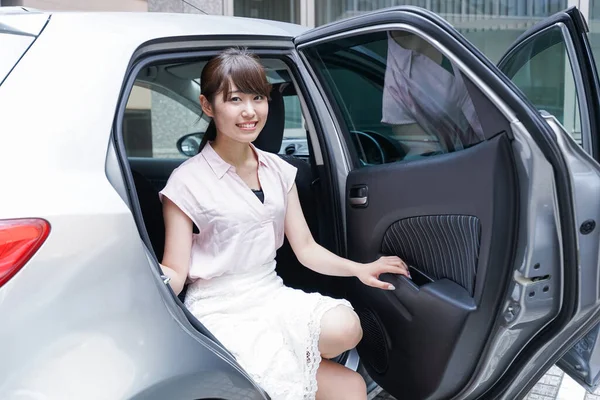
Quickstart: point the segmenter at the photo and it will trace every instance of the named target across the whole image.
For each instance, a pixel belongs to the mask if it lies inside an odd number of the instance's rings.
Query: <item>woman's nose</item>
[[[246,101],[245,106],[242,112],[242,116],[246,118],[251,118],[255,116],[255,110],[251,102],[247,102]]]

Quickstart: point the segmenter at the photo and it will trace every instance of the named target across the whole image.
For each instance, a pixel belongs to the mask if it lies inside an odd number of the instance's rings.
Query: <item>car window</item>
[[[410,160],[458,151],[474,145],[484,140],[483,131],[462,74],[450,60],[428,43],[416,35],[401,31],[371,33],[324,43],[313,47],[306,53],[326,89],[332,103],[336,104],[342,121],[353,142],[362,165],[367,165]]]
[[[307,133],[305,127],[305,122],[302,111],[299,97],[295,94],[292,95],[284,96],[285,120],[282,146],[279,152],[281,154],[294,155],[300,157],[308,157],[309,153],[307,142]]]
[[[179,98],[176,94],[161,91],[140,83],[135,85],[129,97],[125,112],[123,123],[124,142],[128,157],[163,158],[187,158],[177,149],[177,141],[186,134],[193,133],[203,133],[208,125],[208,120],[201,118],[201,109],[193,110],[184,104],[184,100]]]
[[[204,60],[187,63],[153,65],[140,72],[129,97],[123,122],[124,141],[127,155],[131,157],[160,158],[187,158],[197,154],[197,149],[201,140],[209,125],[210,118],[204,115],[199,105],[198,97],[200,93],[200,73],[206,64]],[[292,83],[290,73],[285,63],[276,59],[263,59],[268,81],[282,92],[283,104],[279,108],[284,120],[283,142],[278,153],[308,158],[309,154],[305,124],[300,100]]]
[[[301,157],[308,157],[309,153],[307,142],[307,133],[305,127],[305,123],[300,100],[291,81],[290,73],[284,63],[279,60],[273,60],[263,59],[268,81],[275,87],[283,85],[286,88],[283,94],[284,106],[284,123],[283,142],[279,154],[295,155]]]
[[[502,68],[505,73],[519,88],[536,108],[546,111],[556,117],[564,127],[580,145],[582,144],[581,123],[579,104],[576,87],[569,58],[561,29],[556,25],[535,36],[511,54]]]
[[[299,138],[306,138],[306,132],[304,129],[304,121],[299,98],[297,95],[284,96],[285,112],[284,139]]]
[[[35,37],[24,35],[19,35],[7,33],[0,33],[0,85],[31,44],[35,39]]]

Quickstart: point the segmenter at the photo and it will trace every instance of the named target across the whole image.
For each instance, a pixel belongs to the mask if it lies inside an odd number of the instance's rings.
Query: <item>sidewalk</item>
[[[548,372],[535,386],[524,400],[600,400],[600,389],[598,389],[592,394],[588,392],[556,366],[553,366]]]
[[[558,367],[554,366],[548,372],[534,387],[528,395],[522,400],[600,400],[600,388],[596,390],[593,394],[589,393],[571,378],[562,371]],[[395,400],[392,396],[384,392],[380,392],[376,397],[369,397],[375,400]]]

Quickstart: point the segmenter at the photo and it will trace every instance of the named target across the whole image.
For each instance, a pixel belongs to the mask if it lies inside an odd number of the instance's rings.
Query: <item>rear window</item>
[[[17,63],[21,57],[35,39],[34,36],[6,33],[0,33],[0,86],[12,69]]]

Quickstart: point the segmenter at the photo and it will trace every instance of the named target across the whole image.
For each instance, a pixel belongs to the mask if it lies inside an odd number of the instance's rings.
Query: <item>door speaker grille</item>
[[[373,368],[377,373],[382,374],[388,369],[388,345],[382,324],[373,312],[367,309],[362,309],[357,312],[361,321],[363,332],[363,338],[358,346],[361,351],[361,359]]]

